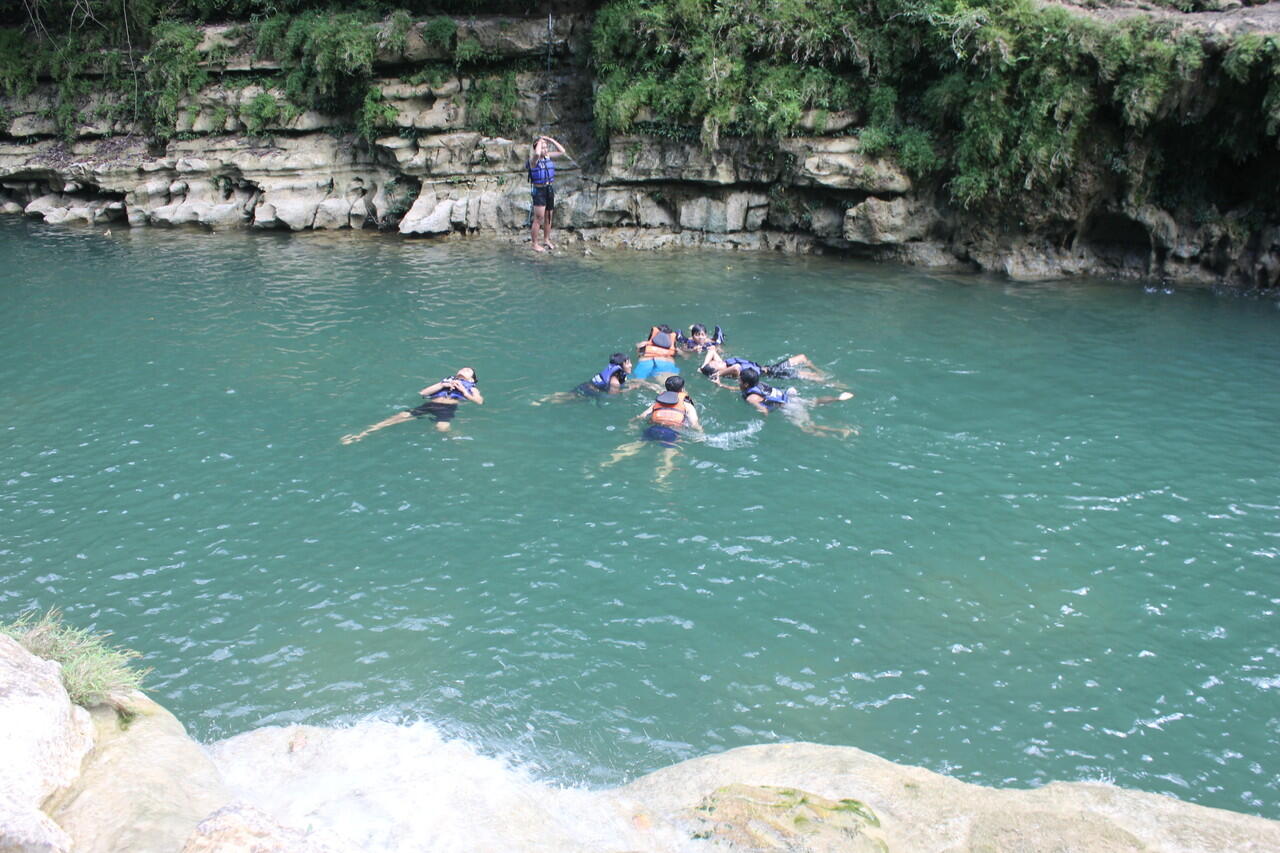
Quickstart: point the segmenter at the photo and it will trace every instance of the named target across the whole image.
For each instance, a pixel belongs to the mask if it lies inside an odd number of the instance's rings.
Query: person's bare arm
[[[429,396],[445,389],[447,383],[443,382],[437,382],[423,389],[419,392],[420,396]]]
[[[685,414],[686,420],[689,427],[696,430],[701,430],[702,428],[699,417],[695,408],[691,404],[686,407]]]
[[[478,405],[483,405],[484,399],[477,387],[473,386],[469,387],[465,385],[459,384],[458,389],[468,401],[472,402]]]
[[[553,138],[546,136],[540,137],[555,146],[558,150],[548,152],[549,156],[567,155],[567,152],[563,145]]]
[[[770,410],[763,403],[764,397],[758,394],[749,394],[744,398],[747,403],[763,414],[768,415]]]

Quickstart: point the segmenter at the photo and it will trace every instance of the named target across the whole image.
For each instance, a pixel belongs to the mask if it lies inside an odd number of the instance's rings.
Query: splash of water
[[[265,811],[282,824],[307,831],[314,840],[342,849],[447,853],[486,850],[558,851],[678,851],[693,849],[687,835],[666,824],[653,824],[637,805],[615,792],[560,787],[536,780],[527,769],[481,753],[464,741],[447,739],[430,723],[395,724],[368,720],[345,729],[301,726],[260,728],[211,745],[207,749],[235,796]]]
[[[740,429],[705,435],[704,443],[718,449],[732,450],[750,445],[749,438],[762,429],[764,425],[764,420],[755,420]]]

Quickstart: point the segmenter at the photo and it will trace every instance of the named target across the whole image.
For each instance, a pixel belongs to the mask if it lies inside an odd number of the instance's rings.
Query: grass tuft
[[[123,705],[125,693],[140,688],[144,678],[151,670],[136,667],[132,662],[142,656],[138,651],[110,646],[106,641],[110,633],[96,633],[64,624],[60,610],[51,609],[42,615],[33,610],[23,614],[14,621],[0,624],[0,632],[13,638],[34,655],[59,663],[64,686],[73,702],[87,708],[103,703],[109,704],[121,712],[128,712]]]

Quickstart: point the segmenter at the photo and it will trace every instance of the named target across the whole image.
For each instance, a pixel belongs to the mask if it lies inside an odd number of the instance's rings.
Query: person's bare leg
[[[412,419],[413,415],[408,411],[403,411],[395,415],[368,427],[360,433],[350,434],[346,435],[341,438],[341,443],[346,444],[350,444],[359,441],[371,433],[396,424]]]
[[[539,235],[542,230],[542,226],[543,220],[546,214],[546,208],[543,206],[534,206],[532,210],[531,227],[531,239],[532,247],[535,252],[541,252],[545,251],[539,241]]]
[[[531,402],[531,405],[538,406],[549,403],[566,403],[578,399],[582,399],[582,395],[571,391],[562,391],[553,393],[537,400]]]
[[[657,469],[656,476],[657,483],[660,485],[665,485],[666,481],[674,469],[678,452],[676,448],[663,448],[663,458]]]
[[[644,446],[644,442],[638,441],[634,441],[621,446],[614,451],[609,459],[601,463],[600,468],[609,467],[617,463],[638,453]]]
[[[543,227],[544,243],[547,249],[554,250],[558,247],[552,241],[551,235],[554,213],[554,209],[546,209]]]
[[[830,379],[830,375],[815,366],[805,354],[801,353],[790,357],[783,363],[792,370],[797,378],[813,381],[825,382]]]
[[[835,434],[842,438],[847,438],[852,435],[856,435],[860,434],[857,428],[851,427],[842,427],[818,424],[810,422],[796,424],[805,432],[814,435],[822,435]]]
[[[826,397],[813,400],[799,398],[784,406],[782,411],[789,420],[803,431],[812,435],[824,435],[835,434],[842,438],[846,438],[859,433],[856,428],[845,426],[831,426],[814,423],[811,416],[810,410],[813,406],[825,404],[853,397],[848,391],[838,397]]]

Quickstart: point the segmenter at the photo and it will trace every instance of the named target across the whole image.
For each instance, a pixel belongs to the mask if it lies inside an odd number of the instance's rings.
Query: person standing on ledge
[[[418,417],[431,416],[438,431],[448,431],[459,403],[465,401],[481,405],[485,402],[478,389],[476,373],[472,367],[463,367],[452,376],[444,378],[421,390],[419,394],[425,398],[425,402],[413,409],[402,411],[391,417],[370,426],[361,432],[342,436],[341,443],[350,444],[360,440],[372,432]]]
[[[554,190],[555,166],[552,158],[567,155],[566,150],[559,142],[548,136],[539,136],[533,143],[526,164],[531,185],[532,203],[531,236],[532,249],[537,253],[556,249],[551,237],[554,208]]]

